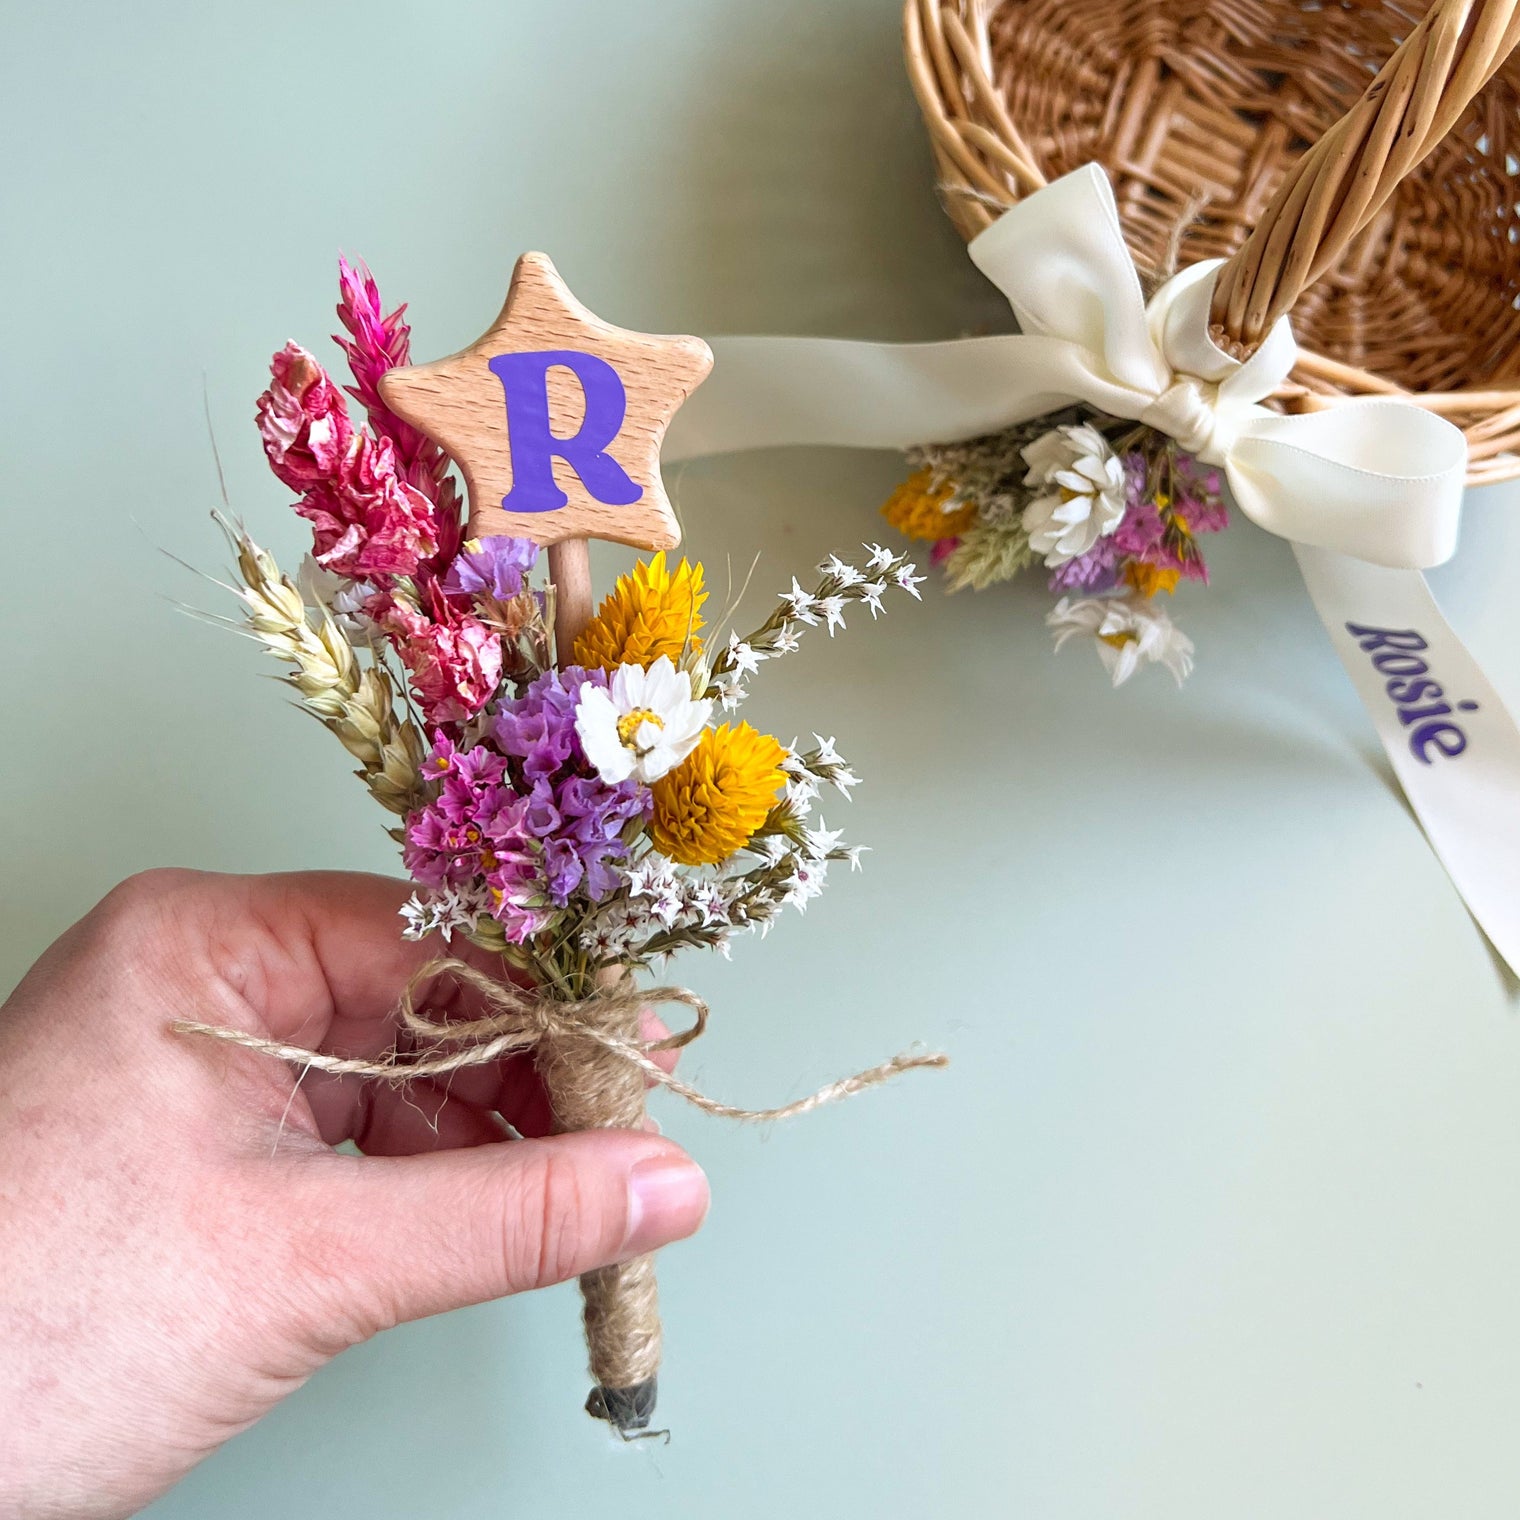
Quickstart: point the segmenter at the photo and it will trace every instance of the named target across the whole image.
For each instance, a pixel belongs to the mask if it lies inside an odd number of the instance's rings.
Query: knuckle
[[[131,875],[111,889],[89,916],[94,931],[109,939],[135,939],[150,925],[162,920],[171,903],[199,873],[176,868],[155,868]]]
[[[506,1277],[513,1291],[556,1283],[577,1274],[588,1265],[588,1252],[594,1253],[598,1225],[579,1171],[570,1159],[559,1154],[552,1145],[544,1145],[533,1162],[518,1169],[516,1195],[506,1213],[504,1242]]]

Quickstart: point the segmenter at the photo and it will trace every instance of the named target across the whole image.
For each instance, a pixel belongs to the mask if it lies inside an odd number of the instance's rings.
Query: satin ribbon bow
[[[1079,403],[1162,430],[1203,461],[1223,469],[1239,509],[1265,530],[1291,541],[1313,602],[1365,706],[1419,821],[1470,910],[1509,965],[1520,974],[1520,731],[1477,663],[1442,617],[1419,570],[1446,560],[1455,549],[1466,462],[1466,442],[1457,428],[1402,397],[1340,401],[1320,412],[1281,416],[1261,404],[1290,373],[1297,349],[1285,318],[1244,363],[1223,352],[1209,337],[1209,314],[1219,263],[1198,263],[1168,280],[1146,304],[1105,172],[1091,164],[1034,193],[1002,215],[969,245],[972,259],[1006,296],[1022,329],[1020,334],[902,345],[809,338],[742,337],[714,339],[715,373],[684,406],[666,438],[666,460],[781,445],[833,445],[898,449],[981,436]]]
[[[1222,351],[1210,338],[1208,315],[1220,261],[1200,262],[1167,281],[1147,304],[1121,231],[1112,191],[1103,169],[1088,164],[1016,204],[970,244],[970,257],[1007,298],[1023,332],[942,343],[892,345],[809,338],[730,338],[717,340],[715,375],[685,405],[668,435],[667,460],[786,443],[898,448],[983,435],[1079,403],[1165,431],[1202,461],[1223,468],[1241,512],[1277,536],[1385,565],[1414,568],[1439,564],[1454,552],[1466,465],[1464,435],[1447,421],[1397,398],[1348,401],[1321,412],[1284,417],[1260,404],[1292,370],[1298,350],[1285,318],[1244,364]]]

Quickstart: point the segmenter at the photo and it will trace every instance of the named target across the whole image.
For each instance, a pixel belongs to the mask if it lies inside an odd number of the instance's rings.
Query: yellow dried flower
[[[942,506],[953,494],[953,487],[947,483],[937,488],[931,488],[931,473],[926,469],[915,473],[902,482],[881,509],[882,514],[893,527],[910,539],[932,542],[961,535],[976,522],[978,513],[974,503],[946,512]]]
[[[646,563],[639,562],[631,573],[620,577],[595,616],[575,641],[572,661],[586,668],[610,671],[625,663],[645,667],[663,655],[679,665],[684,650],[701,651],[701,641],[694,636],[704,623],[699,611],[707,599],[701,564],[692,566],[683,558],[671,574],[663,550]]]
[[[786,777],[780,767],[787,751],[774,737],[760,733],[746,722],[705,730],[695,750],[675,769],[654,784],[651,834],[655,847],[672,860],[685,865],[717,864],[745,845],[764,822]]]
[[[1180,579],[1180,572],[1174,568],[1159,567],[1137,561],[1131,561],[1124,567],[1124,577],[1127,583],[1143,597],[1150,598],[1160,592],[1173,593]]]

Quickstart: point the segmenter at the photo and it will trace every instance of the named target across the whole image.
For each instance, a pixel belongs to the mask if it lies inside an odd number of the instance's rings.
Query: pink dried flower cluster
[[[405,304],[385,315],[376,281],[362,261],[353,265],[340,256],[338,317],[349,336],[333,338],[346,357],[355,382],[347,391],[363,405],[375,434],[392,441],[399,475],[436,504],[441,534],[438,557],[445,562],[458,550],[458,534],[452,529],[459,516],[459,502],[446,454],[421,432],[391,412],[380,395],[379,380],[389,369],[410,364],[410,327],[404,320]]]
[[[315,558],[325,568],[353,579],[412,574],[439,548],[436,509],[429,499],[398,476],[392,442],[353,427],[342,396],[314,356],[290,342],[271,362],[272,384],[258,400],[256,418],[272,470],[284,483],[303,494],[295,509],[314,524]]]
[[[374,278],[364,266],[339,259],[340,321],[349,336],[336,338],[355,379],[348,392],[365,407],[367,425],[355,426],[343,393],[314,356],[293,342],[272,357],[270,385],[257,401],[256,421],[272,471],[299,496],[294,509],[313,524],[313,556],[321,567],[355,584],[349,600],[386,635],[408,670],[412,694],[429,725],[465,723],[485,706],[499,685],[502,665],[501,639],[472,612],[473,597],[446,591],[443,582],[461,547],[460,501],[445,453],[384,406],[378,385],[386,370],[410,361],[409,332],[400,307],[386,316]]]
[[[367,604],[365,609],[391,640],[411,676],[411,689],[429,725],[464,723],[484,707],[495,692],[502,673],[502,641],[485,624],[444,596],[435,581],[425,587],[421,606],[391,592],[381,592]]]

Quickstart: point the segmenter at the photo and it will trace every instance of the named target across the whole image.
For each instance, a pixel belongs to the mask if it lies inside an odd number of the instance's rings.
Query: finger
[[[353,1055],[375,1054],[391,1045],[397,1000],[413,976],[430,961],[458,951],[461,959],[492,961],[473,947],[448,945],[437,935],[419,942],[402,939],[399,909],[412,889],[404,882],[356,873],[314,872],[212,879],[220,890],[199,895],[209,905],[208,943],[222,971],[275,1038],[319,1048],[332,1044]],[[429,992],[429,1002],[446,1012],[458,998],[458,990],[449,984]]]
[[[313,1072],[303,1086],[322,1140],[331,1146],[350,1139],[366,1156],[400,1156],[500,1142],[511,1138],[511,1131],[500,1115],[449,1092],[446,1084],[425,1078],[399,1085],[342,1079],[355,1084],[349,1091],[311,1091]]]
[[[286,1185],[295,1259],[308,1274],[316,1327],[345,1323],[357,1339],[388,1325],[567,1279],[594,1268],[640,1255],[695,1232],[707,1212],[709,1187],[699,1167],[672,1143],[640,1131],[606,1130],[394,1159],[326,1157],[320,1166],[303,1166]]]

